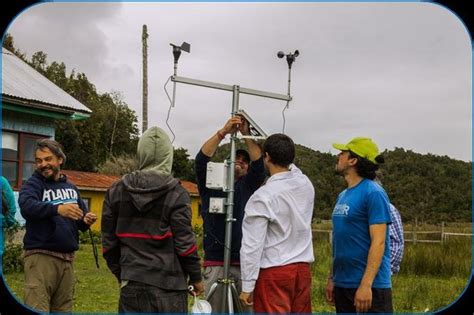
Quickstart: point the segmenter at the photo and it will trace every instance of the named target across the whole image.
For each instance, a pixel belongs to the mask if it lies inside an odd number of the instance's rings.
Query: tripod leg
[[[232,291],[232,295],[234,298],[234,302],[235,308],[237,313],[244,313],[243,305],[242,304],[239,298],[238,292],[236,288],[234,283],[232,283],[231,287]]]
[[[208,302],[213,295],[217,288],[218,284],[216,281],[215,283],[213,283],[209,291],[207,297],[206,295],[206,299]]]
[[[222,294],[221,307],[222,313],[226,313],[228,308],[227,309],[228,289],[228,283],[226,282],[222,284]]]
[[[229,314],[234,314],[233,296],[232,288],[233,286],[233,282],[231,283],[229,283],[227,287],[228,288],[227,292],[228,292],[227,296],[229,309]]]

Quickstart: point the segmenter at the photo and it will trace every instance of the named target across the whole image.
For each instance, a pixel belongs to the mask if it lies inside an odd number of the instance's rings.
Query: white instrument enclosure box
[[[209,209],[209,213],[221,214],[225,214],[226,213],[225,208],[225,198],[212,197],[210,198]]]
[[[227,175],[228,167],[226,163],[222,163],[208,162],[207,166],[206,181],[206,187],[210,189],[221,190],[227,190]]]

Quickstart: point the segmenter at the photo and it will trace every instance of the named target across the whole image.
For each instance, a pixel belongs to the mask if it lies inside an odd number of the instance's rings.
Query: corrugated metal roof
[[[6,49],[2,47],[2,95],[10,96],[18,99],[29,100],[52,105],[59,108],[72,110],[84,113],[91,113],[91,110],[71,96],[22,60]]]
[[[118,176],[97,173],[77,171],[67,170],[61,170],[61,173],[65,174],[69,180],[81,190],[106,191],[113,183],[122,178]],[[188,181],[181,180],[181,184],[188,192],[192,196],[199,196],[198,190],[196,184]]]
[[[183,180],[181,180],[181,184],[188,192],[191,196],[199,196],[198,187],[197,189],[197,184],[195,184],[195,183]]]

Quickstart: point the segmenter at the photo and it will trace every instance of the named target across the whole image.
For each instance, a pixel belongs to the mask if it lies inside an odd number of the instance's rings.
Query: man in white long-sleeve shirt
[[[245,208],[245,214],[242,227],[243,238],[240,252],[241,262],[242,286],[241,301],[246,305],[254,305],[255,313],[311,313],[311,278],[310,263],[314,261],[311,226],[311,222],[315,195],[313,186],[309,179],[293,164],[295,153],[295,146],[291,138],[283,134],[274,134],[265,141],[263,148],[265,165],[271,176],[264,185],[255,192],[249,200]]]

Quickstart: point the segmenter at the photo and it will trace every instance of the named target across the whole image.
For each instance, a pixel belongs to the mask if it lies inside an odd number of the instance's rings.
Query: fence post
[[[415,226],[413,228],[413,243],[416,244],[417,242],[417,233],[416,235],[417,229],[417,218],[415,218]]]
[[[446,222],[442,221],[441,230],[441,243],[444,244],[445,240],[444,227],[445,229],[445,223]]]

